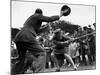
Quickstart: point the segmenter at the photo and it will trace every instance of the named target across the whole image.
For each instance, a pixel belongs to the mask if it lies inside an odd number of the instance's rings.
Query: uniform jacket
[[[24,27],[20,30],[22,31],[19,31],[14,40],[16,42],[20,41],[21,42],[26,42],[35,43],[36,44],[37,43],[36,39],[35,39],[40,29],[40,27],[43,21],[44,22],[51,22],[57,20],[59,20],[59,16],[54,16],[50,17],[44,16],[40,14],[34,13],[36,14],[34,14],[28,18],[24,24]]]

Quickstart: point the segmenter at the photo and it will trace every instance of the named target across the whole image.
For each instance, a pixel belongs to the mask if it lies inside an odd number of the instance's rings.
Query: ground
[[[79,65],[77,71],[84,70],[95,70],[96,69],[96,65],[94,64],[92,65],[86,65],[88,66]],[[73,71],[73,68],[71,67],[65,67],[67,68],[62,67],[61,70],[61,72],[65,71],[63,72],[68,71]],[[50,69],[45,69],[45,72],[55,72],[56,68],[48,68]],[[27,71],[28,74],[32,74],[32,71],[28,70]]]

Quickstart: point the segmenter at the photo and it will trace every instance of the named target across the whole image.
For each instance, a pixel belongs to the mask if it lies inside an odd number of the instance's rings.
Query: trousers
[[[33,57],[32,60],[32,66],[34,69],[34,71],[35,73],[44,72],[46,59],[46,53],[45,52],[40,45],[26,42],[16,42],[16,44],[18,52],[19,58],[18,56],[18,61],[11,69],[11,75],[22,74],[25,66],[25,57],[27,50],[31,53]]]

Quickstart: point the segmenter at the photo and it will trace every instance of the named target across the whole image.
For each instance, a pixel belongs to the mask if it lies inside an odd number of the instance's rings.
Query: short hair
[[[91,25],[88,25],[88,27],[91,27]]]
[[[37,8],[35,12],[35,13],[42,14],[42,10],[39,8]]]
[[[42,42],[45,40],[41,37],[40,39],[39,37],[39,41]]]
[[[84,31],[85,30],[89,28],[86,26],[83,27]]]

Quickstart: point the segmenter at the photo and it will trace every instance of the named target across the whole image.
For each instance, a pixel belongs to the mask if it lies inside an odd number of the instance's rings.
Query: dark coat
[[[24,24],[24,26],[21,30],[16,36],[14,41],[16,42],[20,41],[21,42],[28,42],[38,44],[35,38],[39,32],[42,22],[51,22],[57,20],[59,20],[59,16],[54,16],[50,17],[44,16],[40,14],[35,14],[33,15],[28,18]]]

